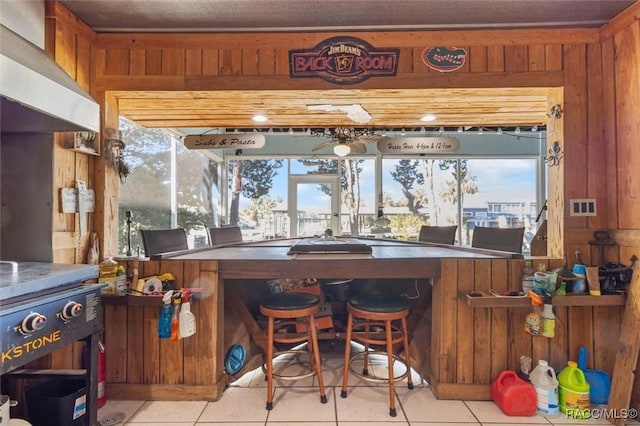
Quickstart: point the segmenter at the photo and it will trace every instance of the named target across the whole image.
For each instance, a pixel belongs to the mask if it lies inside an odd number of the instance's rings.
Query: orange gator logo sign
[[[377,49],[365,41],[354,37],[334,37],[321,42],[312,49],[294,50],[289,50],[290,78],[321,78],[327,81],[338,84],[355,84],[363,81],[371,77],[390,77],[396,75],[398,66],[399,48]]]

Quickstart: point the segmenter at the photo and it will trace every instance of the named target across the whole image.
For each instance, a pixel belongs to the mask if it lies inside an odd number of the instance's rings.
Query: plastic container
[[[110,257],[103,260],[99,265],[99,283],[104,284],[102,291],[105,294],[109,294],[113,295],[116,294],[116,282],[118,266],[118,263]]]
[[[554,369],[548,365],[547,360],[539,360],[537,366],[533,369],[529,375],[529,380],[534,386],[536,392],[537,402],[537,413],[547,416],[555,416],[559,415],[559,401],[558,388],[559,384]]]
[[[580,418],[588,418],[589,414],[588,410],[590,406],[590,387],[582,370],[578,369],[576,361],[568,361],[567,366],[561,370],[557,377],[559,384],[559,407],[561,412],[567,414],[567,417]]]
[[[579,347],[578,368],[584,372],[585,378],[589,384],[590,388],[590,404],[607,404],[609,399],[611,388],[611,379],[608,373],[602,370],[595,370],[587,369],[586,365],[587,361],[587,349],[584,347]]]
[[[533,280],[535,272],[531,261],[527,260],[524,265],[522,279],[522,290],[524,295],[527,295],[529,291],[533,289]]]
[[[84,380],[70,379],[57,379],[44,382],[26,391],[27,408],[29,419],[33,426],[79,426],[87,424],[87,394]]]
[[[115,291],[117,295],[126,295],[128,287],[127,277],[126,272],[124,265],[118,265],[117,268],[115,284]]]
[[[584,294],[588,293],[586,278],[586,266],[579,264],[575,264],[572,271],[576,278],[572,283],[571,289],[571,293],[577,293]]]
[[[541,332],[542,336],[550,338],[554,337],[555,333],[555,315],[553,311],[553,306],[550,304],[544,304],[543,311],[541,315],[541,321],[542,323],[541,328]]]
[[[548,281],[549,275],[545,272],[537,271],[539,272],[535,272],[533,280],[532,288],[535,293],[540,295],[544,295],[547,293],[548,285]]]
[[[548,272],[547,292],[549,295],[553,295],[555,293],[557,286],[558,275],[557,272],[550,272],[549,274]]]
[[[493,400],[506,415],[513,416],[532,416],[536,414],[536,392],[533,385],[523,380],[513,371],[506,370],[502,372],[495,381],[491,384],[491,395]]]

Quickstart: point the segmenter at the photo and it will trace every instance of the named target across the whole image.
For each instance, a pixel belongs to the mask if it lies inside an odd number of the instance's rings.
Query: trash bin
[[[37,385],[26,390],[27,413],[33,426],[82,426],[86,424],[87,414],[87,396],[85,379],[53,379]]]

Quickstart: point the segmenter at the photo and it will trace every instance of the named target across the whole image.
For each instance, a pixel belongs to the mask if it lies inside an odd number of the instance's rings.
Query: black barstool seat
[[[319,303],[320,299],[315,295],[306,293],[290,292],[284,293],[274,293],[264,298],[261,302],[262,306],[269,309],[282,310],[296,310],[309,308]]]
[[[396,297],[391,297],[383,295],[365,294],[359,294],[350,298],[349,303],[354,307],[358,309],[370,312],[385,313],[400,312],[409,308],[409,304],[408,299]]]

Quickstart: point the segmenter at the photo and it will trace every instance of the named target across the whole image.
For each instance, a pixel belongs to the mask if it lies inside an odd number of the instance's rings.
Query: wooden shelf
[[[603,295],[599,296],[583,295],[569,295],[553,297],[552,302],[554,306],[624,306],[626,303],[626,295]]]
[[[163,304],[162,300],[162,296],[140,295],[142,296],[126,295],[102,295],[101,299],[103,305],[117,305],[140,306],[156,306],[161,307]]]
[[[474,291],[469,293],[459,292],[457,296],[471,308],[518,308],[531,307],[531,299],[527,296],[507,296],[499,297],[480,291]],[[589,306],[623,306],[626,302],[626,295],[606,295],[598,296],[569,294],[564,296],[556,296],[551,299],[554,306],[566,307]],[[470,295],[475,293],[475,296]]]

